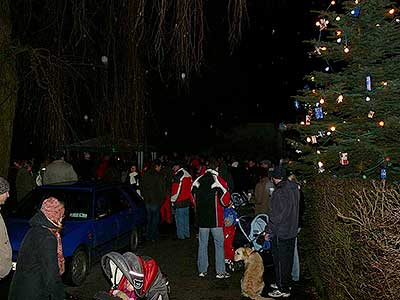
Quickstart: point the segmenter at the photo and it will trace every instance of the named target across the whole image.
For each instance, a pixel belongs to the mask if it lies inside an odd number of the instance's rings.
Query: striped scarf
[[[58,229],[52,229],[48,228],[55,236],[57,240],[57,253],[59,270],[59,274],[61,275],[64,273],[65,269],[65,259],[63,255],[62,243],[60,234]]]

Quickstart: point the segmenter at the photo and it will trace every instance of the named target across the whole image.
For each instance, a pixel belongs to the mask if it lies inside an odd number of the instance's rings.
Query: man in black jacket
[[[271,176],[276,188],[272,195],[271,204],[270,227],[272,238],[272,251],[275,269],[276,280],[276,284],[272,286],[275,290],[267,294],[271,297],[290,297],[290,285],[295,243],[298,230],[299,210],[300,195],[298,187],[295,183],[285,179],[285,172],[283,168],[279,167],[273,170]]]
[[[194,197],[196,205],[196,215],[199,228],[199,234],[198,257],[197,263],[199,272],[199,277],[203,277],[207,276],[208,264],[208,242],[210,231],[213,237],[215,249],[215,260],[216,278],[221,279],[229,278],[230,274],[226,272],[224,258],[224,235],[223,231],[224,219],[224,207],[230,206],[230,195],[226,181],[219,176],[217,164],[214,160],[209,162],[208,167],[204,175],[197,178],[192,185],[192,193]]]

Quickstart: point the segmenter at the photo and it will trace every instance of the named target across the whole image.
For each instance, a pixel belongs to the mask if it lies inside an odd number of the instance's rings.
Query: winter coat
[[[157,171],[152,168],[145,173],[142,180],[142,187],[141,191],[146,204],[157,204],[161,206],[165,199],[166,189],[165,179],[162,173]]]
[[[270,229],[275,236],[282,239],[288,239],[296,237],[298,232],[300,197],[300,192],[297,184],[289,181],[283,180],[277,184],[276,188],[272,195],[271,202]]]
[[[174,203],[176,208],[181,208],[188,207],[194,205],[193,198],[191,191],[192,181],[192,177],[185,169],[181,168],[174,174],[172,181],[171,194],[171,202]]]
[[[270,184],[272,184],[268,177],[265,177],[260,180],[255,187],[255,195],[254,199],[255,209],[255,214],[265,213],[269,213],[270,211],[270,195],[269,190]]]
[[[49,164],[46,168],[46,170],[43,177],[43,183],[44,185],[56,183],[76,181],[78,180],[78,177],[76,173],[71,164],[68,163],[63,160],[55,160]]]
[[[5,278],[3,277],[7,276],[11,269],[12,265],[12,251],[7,231],[2,215],[0,213],[0,279]]]
[[[202,228],[210,228],[223,227],[224,223],[224,207],[228,207],[230,203],[230,194],[228,190],[227,183],[220,177],[216,171],[209,169],[207,169],[204,175],[201,176],[195,180],[192,186],[192,193],[194,197],[196,205],[196,214],[198,226]]]
[[[33,175],[25,168],[20,168],[17,173],[16,182],[17,200],[19,201],[32,190],[35,186],[35,179]]]
[[[48,228],[54,229],[58,228],[47,219],[43,213],[39,211],[30,221],[30,227],[22,242],[18,255],[17,268],[11,283],[8,300],[65,300],[64,286],[59,273],[59,269],[57,251],[57,240],[55,236]]]

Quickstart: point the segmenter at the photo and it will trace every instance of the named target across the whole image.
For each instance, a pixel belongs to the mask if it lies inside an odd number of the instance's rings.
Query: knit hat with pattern
[[[0,194],[3,194],[9,192],[10,188],[8,181],[5,178],[1,177],[0,178]]]

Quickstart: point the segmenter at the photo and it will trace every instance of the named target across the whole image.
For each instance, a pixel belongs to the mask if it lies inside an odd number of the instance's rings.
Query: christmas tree
[[[305,77],[307,82],[295,100],[296,107],[304,112],[297,124],[291,125],[299,134],[298,139],[289,140],[290,145],[295,149],[299,156],[294,166],[300,174],[307,175],[330,172],[339,177],[351,177],[360,176],[364,178],[397,178],[400,174],[400,168],[395,167],[400,158],[400,19],[398,5],[392,1],[382,0],[355,0],[338,3],[332,1],[326,10],[318,13],[315,20],[316,38],[308,42],[311,46],[310,57],[317,67],[313,72]]]

